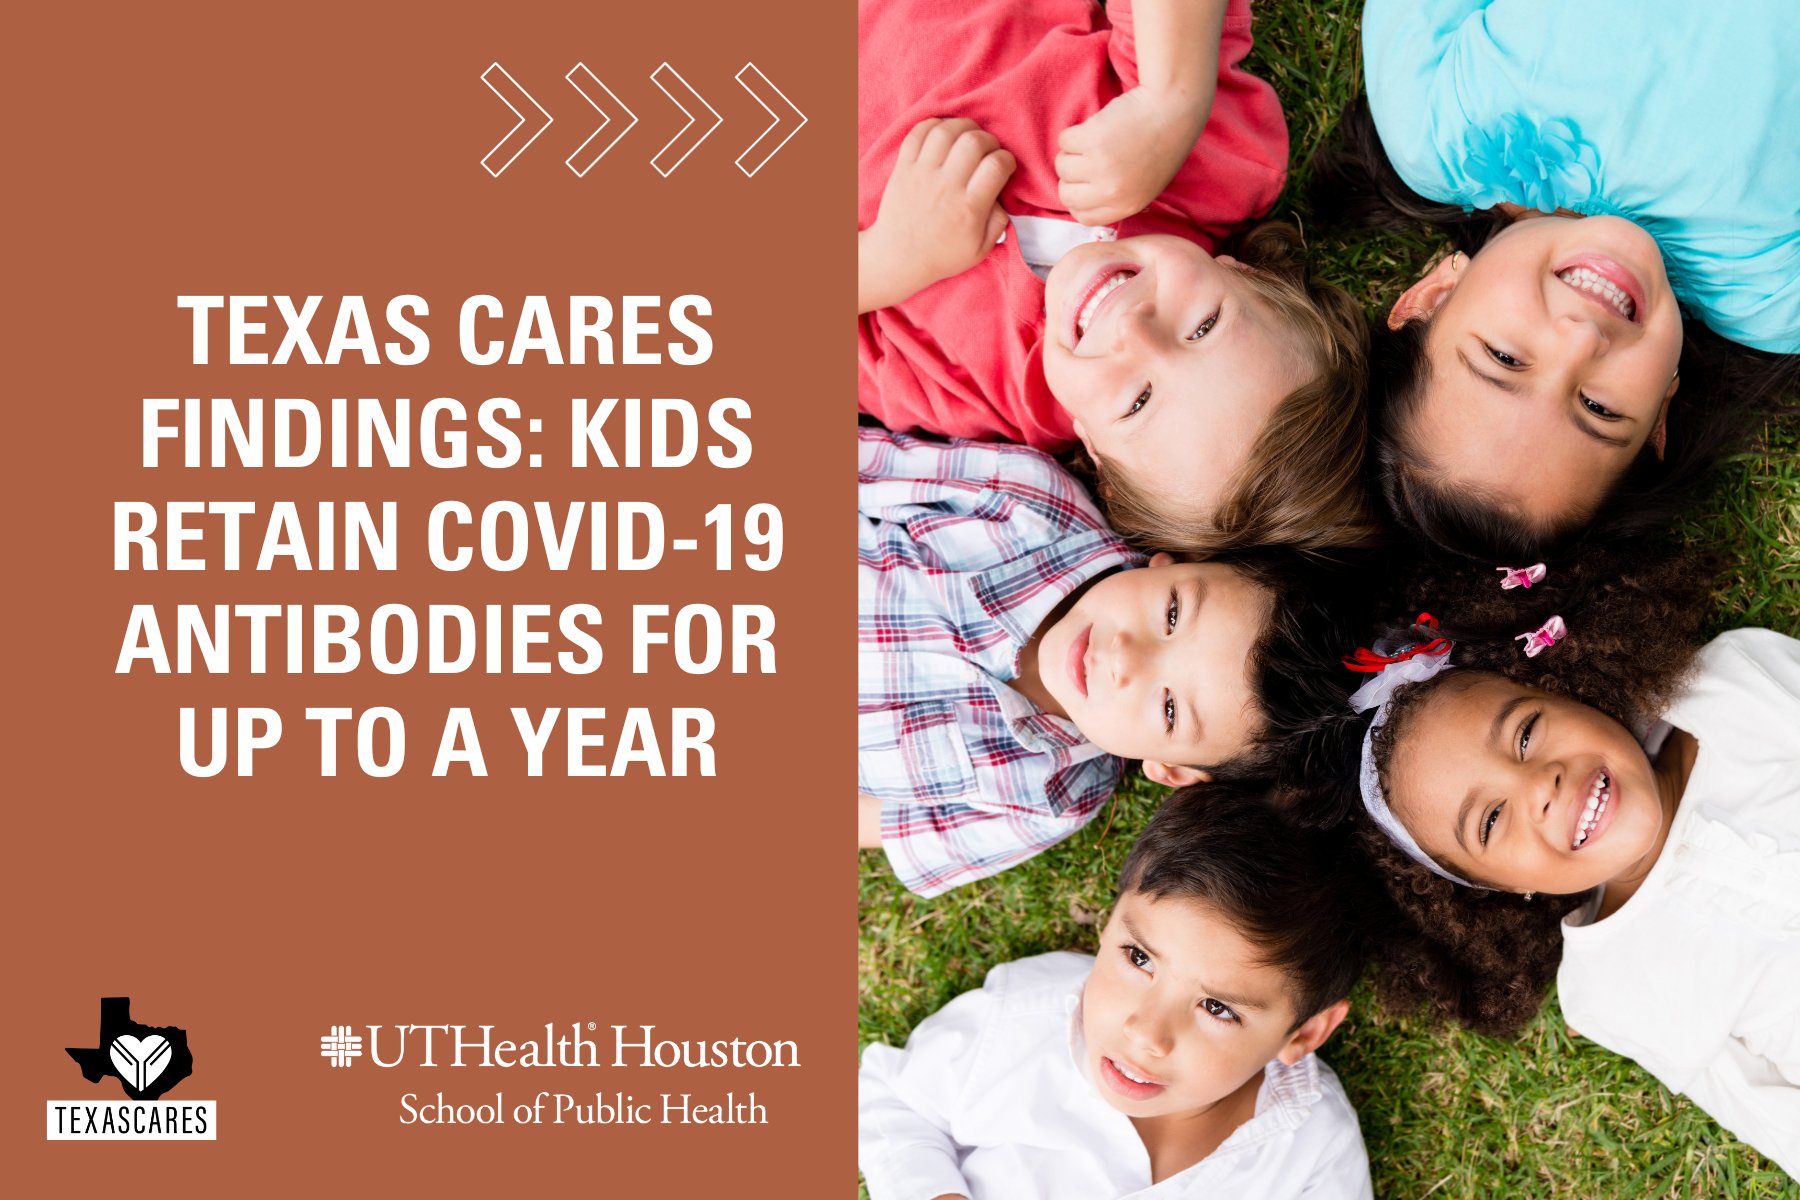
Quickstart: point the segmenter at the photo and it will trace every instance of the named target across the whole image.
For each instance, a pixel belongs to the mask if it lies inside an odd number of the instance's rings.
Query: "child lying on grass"
[[[1270,773],[1287,732],[1343,705],[1345,674],[1335,668],[1343,645],[1355,637],[1354,613],[1341,595],[1324,603],[1330,574],[1284,555],[1184,562],[1162,553],[1147,560],[1109,531],[1079,485],[1048,456],[1027,448],[994,443],[940,443],[865,427],[859,441],[859,842],[882,847],[905,886],[926,896],[999,871],[1067,837],[1092,818],[1116,787],[1127,760],[1141,760],[1147,777],[1169,786]]]
[[[1461,583],[1468,571],[1419,578],[1438,624],[1401,634],[1413,644],[1358,657],[1370,680],[1352,701],[1375,716],[1347,719],[1344,751],[1360,742],[1356,771],[1332,802],[1352,811],[1361,845],[1402,916],[1379,953],[1378,990],[1400,1011],[1428,1002],[1435,1012],[1487,1033],[1513,1033],[1536,1011],[1553,975],[1564,1016],[1575,1031],[1638,1063],[1790,1173],[1800,1170],[1800,641],[1767,630],[1733,629],[1696,653],[1692,639],[1711,577],[1711,560],[1679,545],[1655,556],[1639,551],[1620,575],[1596,556],[1515,590]]]
[[[1372,534],[1363,479],[1366,320],[1346,292],[1310,283],[1296,229],[1270,222],[1215,258],[1228,235],[1273,205],[1285,176],[1288,136],[1274,91],[1239,68],[1251,44],[1248,0],[1112,0],[997,0],[950,6],[919,0],[864,0],[860,7],[859,406],[893,430],[1022,442],[1058,455],[1084,445],[1112,526],[1134,543],[1199,554],[1278,544],[1317,550],[1366,544]]]
[[[1313,1054],[1344,1019],[1361,961],[1359,877],[1334,839],[1291,828],[1252,790],[1220,786],[1181,792],[1162,807],[1125,861],[1117,904],[1101,937],[1100,955],[1048,954],[993,968],[981,989],[963,995],[920,1024],[902,1051],[875,1044],[864,1050],[859,1089],[860,1164],[871,1199],[1026,1196],[1086,1200],[1192,1197],[1351,1198],[1372,1196],[1368,1164],[1355,1112],[1332,1071]]]

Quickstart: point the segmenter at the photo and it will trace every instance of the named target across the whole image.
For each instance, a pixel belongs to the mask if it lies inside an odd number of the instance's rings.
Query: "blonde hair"
[[[1240,245],[1237,258],[1249,268],[1244,280],[1295,334],[1295,340],[1318,374],[1281,400],[1214,513],[1173,512],[1167,493],[1148,480],[1132,481],[1096,457],[1093,468],[1098,496],[1115,531],[1143,547],[1204,556],[1272,545],[1318,554],[1373,545],[1379,539],[1363,469],[1368,430],[1367,407],[1369,330],[1363,311],[1343,288],[1311,281],[1299,228],[1284,221],[1265,221],[1247,232]]]

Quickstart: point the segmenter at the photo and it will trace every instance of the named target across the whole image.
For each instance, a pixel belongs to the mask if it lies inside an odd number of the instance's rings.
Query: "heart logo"
[[[129,1088],[136,1092],[143,1092],[167,1068],[172,1058],[172,1049],[167,1039],[161,1035],[154,1034],[142,1039],[129,1035],[121,1035],[115,1038],[110,1047],[111,1061]]]

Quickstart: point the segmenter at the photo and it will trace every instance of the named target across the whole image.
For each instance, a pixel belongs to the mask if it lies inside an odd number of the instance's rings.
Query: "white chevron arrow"
[[[689,120],[651,161],[651,165],[665,178],[681,165],[690,154],[722,124],[722,117],[665,61],[649,77]],[[665,82],[664,75],[670,77],[690,103],[706,110],[712,116],[712,123],[666,166],[663,161],[690,132],[698,121],[694,112]]]
[[[773,119],[767,129],[738,156],[735,164],[749,177],[753,177],[807,122],[808,118],[750,61],[734,76],[740,84]],[[771,92],[791,116],[797,119],[778,140],[757,155],[752,156],[764,142],[781,129],[787,117],[775,109],[763,96]],[[753,75],[756,82],[754,86],[746,77],[747,73]],[[759,88],[766,90],[759,95]]]
[[[581,178],[622,139],[638,121],[637,116],[601,81],[581,61],[564,77],[575,89],[602,117],[601,123],[594,131],[565,161],[570,170]],[[593,89],[603,92],[630,120],[594,153],[587,153],[590,147],[613,121],[613,115],[606,110],[596,98]],[[577,78],[578,74],[586,79]]]
[[[482,73],[481,80],[518,118],[517,123],[481,160],[482,166],[496,179],[553,123],[554,119],[496,60]],[[534,109],[542,123],[524,137],[525,128],[530,120],[516,101],[520,101]]]

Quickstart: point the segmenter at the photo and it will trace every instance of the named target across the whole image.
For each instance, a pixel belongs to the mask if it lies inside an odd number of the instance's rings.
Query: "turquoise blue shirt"
[[[1401,0],[1367,0],[1362,22],[1370,108],[1384,147],[1402,179],[1422,197],[1475,209],[1508,202],[1541,210],[1625,216],[1649,231],[1661,247],[1674,292],[1687,310],[1736,343],[1783,353],[1800,353],[1800,5],[1791,0]]]

